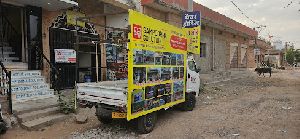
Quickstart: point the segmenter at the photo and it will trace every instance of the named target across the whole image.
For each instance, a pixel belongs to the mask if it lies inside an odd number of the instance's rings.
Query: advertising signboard
[[[85,22],[77,20],[76,22],[76,19],[80,17],[85,17],[85,14],[82,13],[69,10],[67,12],[66,10],[67,20],[67,24],[76,25],[80,26],[81,27],[85,27]]]
[[[184,30],[144,15],[136,11],[129,10],[129,20],[131,28],[131,32],[129,34],[130,41],[128,46],[128,89],[127,120],[130,120],[138,117],[161,109],[166,108],[185,101],[186,69],[187,51],[187,45],[188,41]]]
[[[55,51],[55,63],[76,63],[76,51],[73,49],[57,49],[53,50]]]
[[[182,21],[182,26],[184,29],[186,33],[189,40],[188,46],[187,47],[187,51],[194,54],[200,54],[200,43],[201,21],[201,15],[199,11],[195,11],[197,12],[186,12],[183,14]]]

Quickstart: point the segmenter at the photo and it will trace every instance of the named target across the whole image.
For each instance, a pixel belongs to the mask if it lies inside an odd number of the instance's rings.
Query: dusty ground
[[[71,119],[65,122],[59,123],[40,131],[35,131],[29,132],[18,128],[10,130],[5,135],[0,137],[12,139],[19,138],[25,139],[60,138],[72,138],[76,139],[87,138],[145,138],[153,139],[162,138],[166,139],[171,138],[179,139],[186,138],[192,139],[211,138],[287,138],[295,139],[300,138],[300,71],[282,71],[274,73],[272,77],[259,77],[251,75],[247,78],[240,79],[218,84],[211,84],[205,87],[205,90],[199,98],[196,108],[190,112],[184,112],[176,110],[172,110],[164,111],[159,113],[158,121],[154,131],[149,134],[143,135],[139,135],[134,132],[135,130],[131,123],[127,123],[123,121],[117,121],[109,125],[104,125],[97,121],[93,109],[80,110],[80,113],[85,113],[89,115],[89,123],[81,125],[77,124]]]

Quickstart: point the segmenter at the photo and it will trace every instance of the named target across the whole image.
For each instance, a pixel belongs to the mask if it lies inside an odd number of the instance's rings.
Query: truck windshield
[[[188,61],[188,66],[191,71],[196,71],[196,69],[195,62],[193,61]]]

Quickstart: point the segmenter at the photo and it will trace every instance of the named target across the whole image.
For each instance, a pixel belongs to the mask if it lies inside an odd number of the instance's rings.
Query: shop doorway
[[[85,82],[84,76],[90,76],[87,80],[91,81],[95,81],[96,68],[95,63],[95,45],[91,42],[95,41],[99,41],[99,36],[96,32],[92,24],[82,23],[80,26],[72,23],[67,23],[67,16],[73,16],[68,14],[66,12],[58,17],[49,29],[50,60],[51,62],[56,68],[59,72],[59,86],[56,86],[61,89],[74,88],[76,82]],[[55,82],[55,73],[51,73],[51,82]],[[80,14],[82,13],[76,12],[72,12],[72,14]],[[100,49],[98,49],[98,55],[102,54],[101,53]],[[85,42],[82,44],[78,43],[80,42]],[[99,74],[101,69],[99,68]],[[101,62],[101,60],[98,61]],[[98,64],[101,65],[101,63]]]
[[[0,50],[1,56],[0,58],[2,62],[18,62],[22,61],[22,33],[23,29],[22,14],[22,8],[20,7],[15,6],[7,4],[0,3],[1,9],[0,19],[1,27],[0,31],[1,35],[0,44],[1,44],[1,48]]]
[[[76,78],[76,62],[74,63],[67,63],[57,62],[55,59],[55,51],[60,50],[74,50],[74,45],[75,41],[74,32],[69,30],[65,30],[57,28],[50,28],[49,32],[50,34],[49,39],[51,40],[49,41],[50,47],[50,55],[51,63],[58,69],[60,74],[59,83],[60,86],[57,86],[62,89],[67,88],[73,88],[75,84]],[[50,79],[54,80],[55,77],[54,76],[50,76],[53,77]],[[55,73],[50,73],[53,74]]]
[[[26,57],[27,57],[28,65],[28,69],[31,70],[41,70],[43,66],[42,58],[39,52],[43,52],[42,37],[42,8],[33,6],[27,6],[26,9],[26,18],[27,28],[26,26],[27,32],[27,49],[28,53]]]

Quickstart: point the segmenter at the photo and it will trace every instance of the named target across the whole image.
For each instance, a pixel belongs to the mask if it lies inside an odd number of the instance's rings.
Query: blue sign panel
[[[182,22],[183,20],[182,25],[182,27],[187,28],[193,28],[199,26],[201,26],[201,21],[200,23],[201,17],[201,15],[199,11],[194,11],[196,12],[185,12],[183,15],[182,20],[183,18]]]

